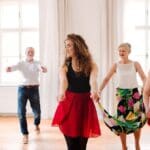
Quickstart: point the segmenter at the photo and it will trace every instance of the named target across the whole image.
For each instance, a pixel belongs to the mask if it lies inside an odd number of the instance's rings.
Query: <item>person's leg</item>
[[[38,130],[40,129],[39,126],[41,119],[41,115],[40,100],[39,91],[38,87],[32,87],[34,88],[30,88],[29,91],[29,99],[32,110],[34,114],[34,123],[36,127],[35,129]]]
[[[135,144],[135,148],[136,150],[140,150],[140,139],[141,133],[141,129],[138,129],[138,130],[134,132]]]
[[[86,146],[88,141],[88,138],[82,137],[80,137],[80,144],[81,150],[86,150]]]
[[[24,137],[23,138],[23,143],[26,143],[24,144],[28,143],[28,130],[27,126],[26,113],[26,106],[27,102],[26,89],[23,87],[19,87],[18,90],[18,114],[19,120],[21,131]]]
[[[120,138],[122,146],[122,150],[127,150],[126,139],[126,134],[125,133],[121,133],[120,136]]]
[[[67,136],[64,135],[66,142],[67,146],[67,150],[81,150],[80,145],[80,137],[75,137],[75,138]]]
[[[21,130],[22,134],[28,134],[27,124],[26,117],[26,107],[27,101],[26,92],[24,88],[23,87],[19,87],[18,92],[18,115],[20,123]]]

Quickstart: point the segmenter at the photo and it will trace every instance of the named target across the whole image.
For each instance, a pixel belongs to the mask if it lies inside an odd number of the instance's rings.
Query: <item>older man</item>
[[[26,50],[26,58],[24,61],[20,61],[18,64],[11,66],[7,67],[6,70],[8,72],[19,70],[22,74],[23,78],[23,80],[20,84],[18,90],[18,114],[20,125],[21,131],[23,135],[23,143],[26,144],[28,143],[28,134],[29,134],[27,125],[26,114],[26,108],[27,100],[31,101],[30,102],[31,107],[34,114],[34,118],[35,130],[39,132],[40,130],[39,126],[41,117],[40,99],[39,92],[39,72],[41,71],[45,73],[46,71],[47,73],[47,68],[44,67],[40,65],[39,61],[35,61],[34,59],[34,55],[35,51],[33,47],[27,47]]]

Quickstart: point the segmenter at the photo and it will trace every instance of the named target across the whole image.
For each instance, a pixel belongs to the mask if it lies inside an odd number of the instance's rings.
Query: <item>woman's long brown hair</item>
[[[90,76],[89,75],[92,69],[92,63],[93,63],[91,54],[90,53],[87,45],[85,41],[80,35],[74,34],[68,34],[67,37],[66,41],[67,40],[71,40],[73,43],[74,48],[76,57],[77,59],[77,63],[80,65],[77,67],[81,68],[79,69],[82,74],[83,72],[86,76]],[[68,63],[69,61],[70,63],[71,59],[66,57],[65,60],[64,65],[67,65]]]

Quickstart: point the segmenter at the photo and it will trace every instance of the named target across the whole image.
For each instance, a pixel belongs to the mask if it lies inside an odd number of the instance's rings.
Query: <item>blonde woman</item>
[[[143,82],[144,85],[146,78],[146,77],[140,64],[136,61],[131,60],[129,59],[129,55],[131,52],[131,45],[128,43],[123,43],[119,45],[118,50],[119,55],[120,59],[118,62],[113,64],[111,68],[108,72],[101,85],[100,84],[99,92],[101,93],[104,88],[107,84],[111,77],[116,73],[117,77],[117,82],[116,95],[118,103],[117,110],[117,117],[115,121],[115,125],[114,126],[107,124],[108,127],[113,131],[119,135],[121,140],[122,146],[122,150],[126,150],[127,149],[126,140],[126,135],[130,133],[134,133],[135,141],[135,146],[136,150],[140,150],[140,142],[139,144],[141,129],[140,129],[144,124],[145,118],[144,107],[142,97],[138,91],[137,72]]]

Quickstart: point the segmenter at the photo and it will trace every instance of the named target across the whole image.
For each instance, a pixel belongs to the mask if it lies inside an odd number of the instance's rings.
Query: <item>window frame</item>
[[[135,24],[135,29],[136,31],[134,32],[143,31],[144,33],[144,39],[145,37],[144,42],[145,46],[143,50],[144,51],[143,54],[138,54],[138,55],[136,54],[133,56],[137,57],[135,56],[140,57],[144,57],[145,62],[141,62],[145,65],[143,67],[145,71],[148,71],[149,67],[150,59],[149,61],[150,57],[150,43],[148,42],[150,39],[150,34],[149,36],[150,30],[150,23],[149,25],[150,21],[150,1],[148,0],[142,0],[144,4],[145,8],[144,7],[145,13],[145,21],[144,25],[139,25]],[[132,1],[132,0],[129,2],[133,3],[131,2],[136,3],[133,5],[136,5],[137,0],[136,2],[136,0]],[[124,38],[126,38],[124,34],[123,36],[123,40],[127,40]],[[125,32],[125,27],[123,28],[123,32]],[[124,0],[124,4],[125,3],[127,2]],[[126,13],[125,11],[124,13]],[[125,26],[125,22],[124,25]],[[131,44],[132,46],[132,43]]]
[[[2,60],[4,57],[10,59],[8,58],[12,58],[15,57],[15,56],[2,56],[2,34],[5,33],[10,33],[17,32],[19,38],[18,45],[19,56],[18,57],[16,56],[16,58],[20,61],[24,59],[24,55],[22,53],[22,36],[24,32],[32,32],[30,33],[34,32],[38,34],[38,38],[39,36],[39,24],[36,26],[38,27],[23,27],[22,24],[22,18],[21,14],[22,10],[23,2],[29,2],[30,4],[32,3],[36,3],[38,7],[39,10],[39,5],[38,0],[0,0],[0,6],[2,2],[3,4],[4,2],[4,5],[8,3],[13,2],[17,3],[18,7],[18,24],[19,24],[18,28],[2,28],[1,26],[1,22],[0,25],[0,59],[1,57],[0,66],[0,86],[12,86],[17,85],[17,80],[15,83],[14,81],[10,83],[6,83],[3,81],[2,80],[2,75],[4,71],[2,69]],[[38,51],[39,49],[39,41],[36,42],[38,42]],[[1,21],[1,16],[0,18],[0,23]],[[38,19],[38,23],[39,23],[39,17]],[[38,56],[37,56],[38,58],[40,57]],[[39,40],[39,38],[37,39]],[[13,63],[12,65],[14,65]],[[38,13],[39,15],[39,12]],[[36,50],[37,52],[37,49]]]

